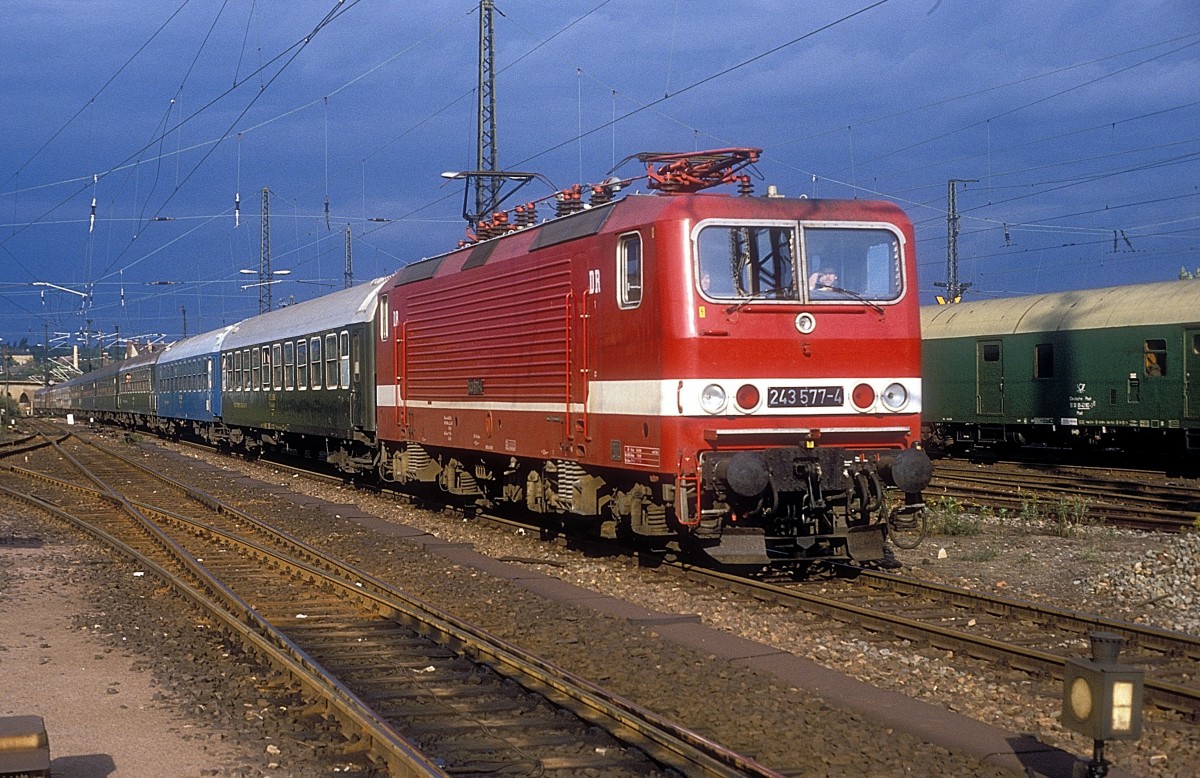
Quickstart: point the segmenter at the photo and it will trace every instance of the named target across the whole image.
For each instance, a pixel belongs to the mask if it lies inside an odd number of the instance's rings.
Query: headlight
[[[700,398],[700,405],[705,412],[712,414],[720,413],[726,406],[727,398],[726,394],[722,387],[716,384],[709,384],[702,391]]]
[[[885,407],[892,411],[898,411],[904,407],[908,402],[909,396],[907,389],[900,383],[892,383],[885,389],[881,395],[881,399]]]

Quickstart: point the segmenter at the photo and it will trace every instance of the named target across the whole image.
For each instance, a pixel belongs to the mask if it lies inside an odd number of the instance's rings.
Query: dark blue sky
[[[977,179],[958,188],[960,279],[972,283],[967,299],[1171,279],[1200,265],[1200,5],[1194,1],[1119,3],[1096,0],[984,3],[963,0],[793,1],[643,0],[499,1],[495,27],[500,167],[540,172],[558,186],[604,179],[615,163],[636,152],[753,146],[766,150],[757,173],[786,194],[889,199],[905,208],[917,226],[921,298],[928,303],[945,277],[947,180]],[[362,0],[165,0],[47,0],[5,5],[0,33],[0,332],[6,343],[84,328],[177,339],[186,313],[189,335],[257,313],[258,293],[238,271],[259,266],[261,190],[270,188],[272,267],[293,271],[272,289],[276,300],[305,299],[341,287],[347,224],[352,231],[355,277],[361,281],[450,248],[463,234],[461,187],[439,174],[474,167],[477,14],[471,1],[423,4]],[[235,226],[234,199],[241,198],[240,226]]]

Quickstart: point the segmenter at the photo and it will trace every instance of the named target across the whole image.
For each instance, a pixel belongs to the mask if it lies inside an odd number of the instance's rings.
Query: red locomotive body
[[[917,448],[921,406],[919,317],[911,223],[889,203],[679,193],[626,197],[409,265],[381,289],[376,362],[380,474],[390,481],[435,483],[444,491],[487,504],[512,503],[630,534],[692,543],[729,564],[768,564],[830,559],[880,560],[890,520],[913,518],[930,475],[929,459]],[[908,494],[904,507],[892,507],[885,484]]]

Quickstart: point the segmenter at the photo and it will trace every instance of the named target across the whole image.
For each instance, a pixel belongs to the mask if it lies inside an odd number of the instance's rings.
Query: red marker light
[[[758,390],[755,386],[748,384],[744,384],[738,389],[735,395],[738,406],[745,410],[751,410],[758,406],[760,399],[760,394]]]
[[[874,403],[876,396],[872,387],[866,384],[859,384],[854,389],[852,393],[852,399],[855,406],[862,409],[870,408]]]

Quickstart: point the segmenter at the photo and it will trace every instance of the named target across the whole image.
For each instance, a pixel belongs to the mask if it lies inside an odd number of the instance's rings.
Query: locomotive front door
[[[1185,418],[1194,419],[1200,419],[1200,328],[1184,329],[1184,370]]]
[[[977,411],[980,416],[998,416],[1004,413],[1004,390],[1003,343],[999,340],[985,340],[977,342]]]

